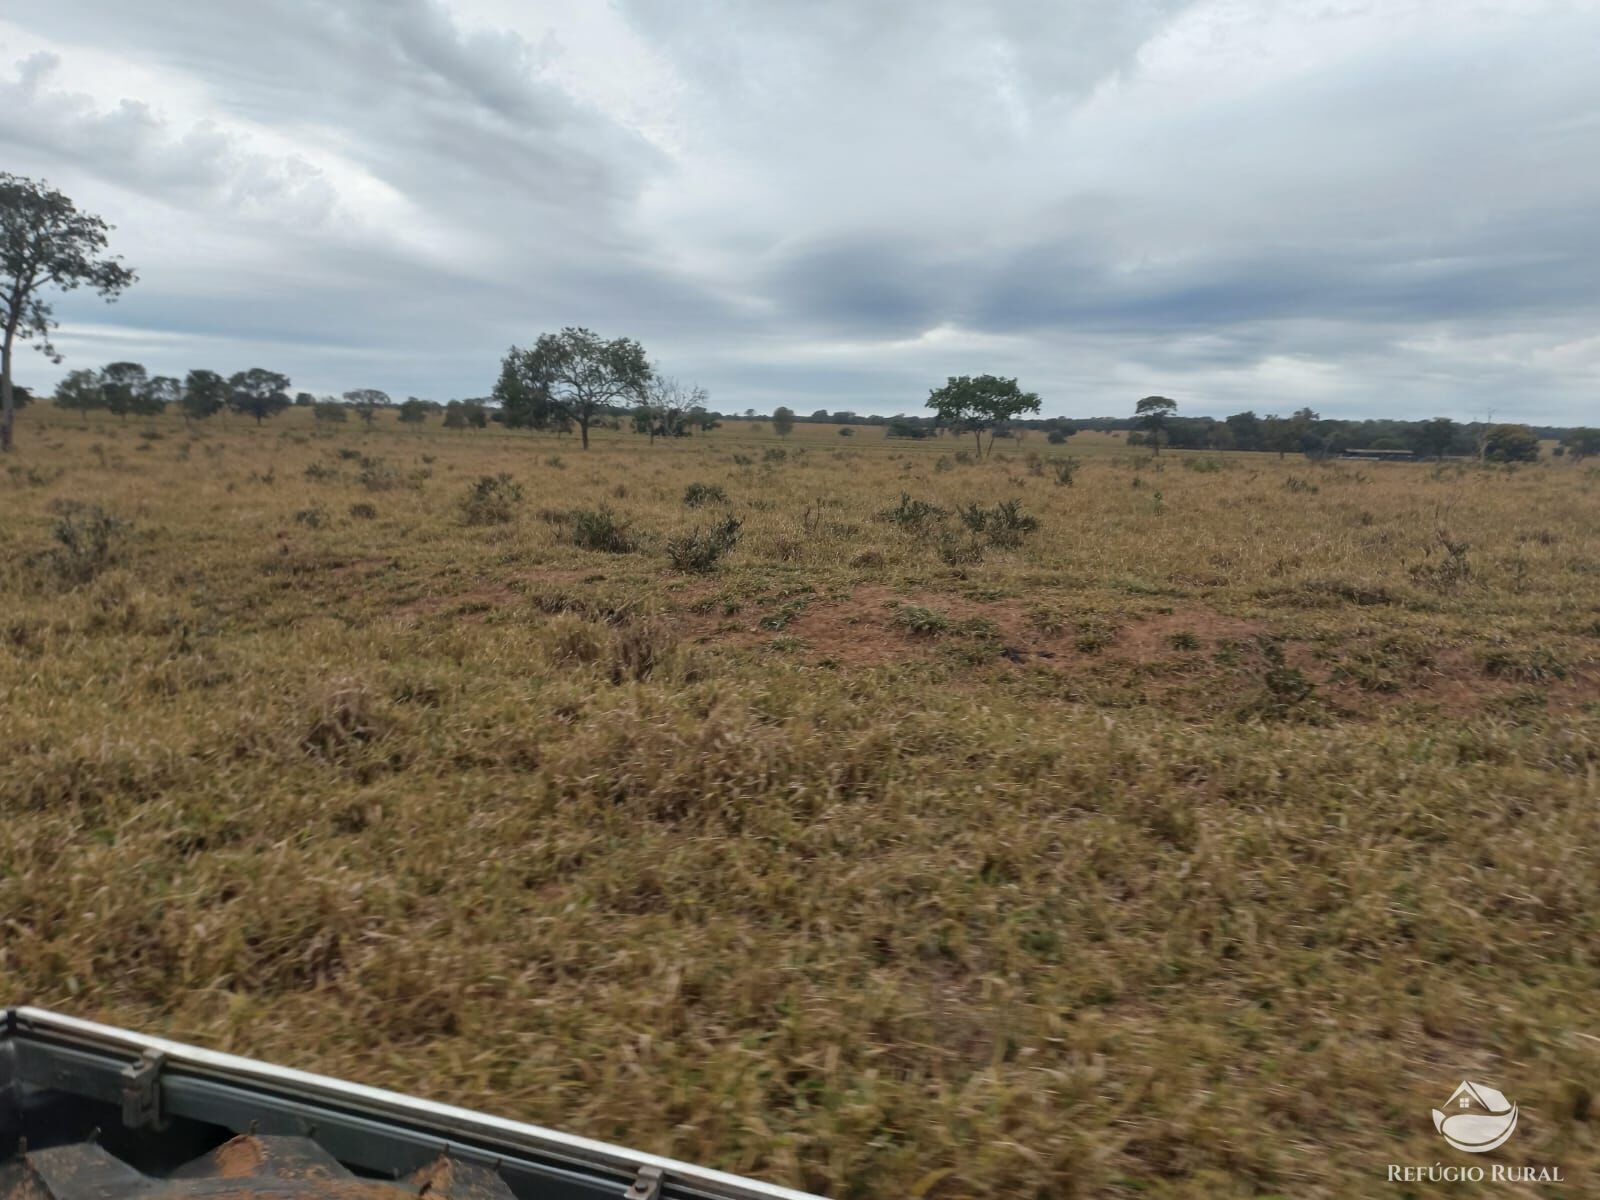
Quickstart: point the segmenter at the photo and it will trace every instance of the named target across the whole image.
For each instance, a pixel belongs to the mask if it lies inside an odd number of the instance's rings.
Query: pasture
[[[1568,459],[1510,468],[1136,451],[1110,435],[998,443],[987,462],[956,438],[905,441],[804,423],[787,439],[740,422],[685,440],[602,431],[589,451],[547,434],[355,424],[324,432],[298,409],[272,420],[75,417],[33,407],[0,479],[0,996],[503,1114],[841,1197],[1397,1196],[1386,1167],[1447,1158],[1428,1116],[1465,1077],[1493,1084],[1522,1106],[1517,1137],[1488,1160],[1560,1164],[1578,1196],[1600,1166],[1591,1097],[1600,1073],[1600,784],[1600,470]]]

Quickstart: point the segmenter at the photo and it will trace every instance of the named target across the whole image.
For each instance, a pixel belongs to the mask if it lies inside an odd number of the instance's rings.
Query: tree
[[[337,401],[331,399],[322,401],[314,402],[312,409],[314,420],[318,423],[345,423],[348,418],[348,412],[345,405]]]
[[[181,384],[176,378],[168,376],[155,376],[150,379],[136,401],[136,411],[141,415],[157,415],[165,411],[168,404],[177,402],[181,394]]]
[[[194,369],[189,371],[185,378],[179,403],[186,422],[196,419],[206,419],[221,410],[227,401],[229,393],[227,381],[217,372],[205,369]]]
[[[1249,410],[1226,417],[1224,423],[1231,436],[1233,447],[1239,450],[1255,451],[1263,449],[1265,444],[1262,423],[1255,413]]]
[[[1015,378],[1007,379],[987,374],[979,376],[949,377],[943,387],[930,391],[927,407],[935,410],[939,424],[961,432],[973,432],[980,454],[984,453],[982,435],[986,430],[992,431],[996,424],[1008,421],[1025,412],[1039,412],[1041,402],[1037,394],[1021,391]],[[993,439],[991,432],[989,447],[992,452]]]
[[[291,405],[287,392],[291,382],[287,376],[260,368],[252,368],[232,375],[228,381],[228,403],[235,411],[253,416],[259,426],[265,418],[274,415]]]
[[[80,212],[66,196],[42,182],[0,172],[0,321],[4,322],[3,340],[0,344],[0,453],[12,450],[15,403],[12,377],[13,347],[19,334],[57,363],[60,359],[49,339],[56,324],[52,307],[41,298],[47,286],[67,292],[87,283],[109,302],[137,279],[135,273],[122,265],[120,259],[103,255],[111,227],[94,215]]]
[[[483,405],[475,401],[451,400],[446,407],[443,420],[444,428],[461,429],[470,427],[485,428],[487,423],[487,414]]]
[[[590,426],[616,404],[642,402],[653,372],[640,343],[628,338],[605,339],[585,328],[567,327],[558,334],[541,334],[532,348],[525,351],[513,346],[503,361],[501,379],[496,386],[496,397],[506,411],[507,424],[526,423],[538,428],[548,427],[552,417],[569,419],[579,426],[583,448],[588,449]]]
[[[1561,446],[1575,461],[1600,454],[1600,429],[1580,427],[1568,430],[1561,438]]]
[[[305,391],[301,391],[296,393],[293,399],[293,406],[307,408],[314,407],[317,398],[311,393]]]
[[[103,370],[101,377],[105,406],[111,413],[125,419],[128,414],[137,410],[139,395],[148,383],[146,368],[142,364],[130,362],[109,363]]]
[[[779,406],[773,411],[772,420],[774,432],[781,437],[786,437],[793,432],[795,424],[795,415],[792,410],[784,406]]]
[[[1485,434],[1484,445],[1484,456],[1488,461],[1506,463],[1538,460],[1540,450],[1538,437],[1526,425],[1510,424],[1498,424],[1490,427]]]
[[[429,403],[416,397],[409,397],[398,406],[398,418],[401,423],[419,425],[425,421],[431,407]]]
[[[344,400],[369,426],[374,422],[376,410],[380,407],[387,407],[392,403],[388,394],[378,389],[363,388],[346,391],[343,395]]]
[[[1271,413],[1262,422],[1262,443],[1265,449],[1277,452],[1280,458],[1284,457],[1288,450],[1295,448],[1297,441],[1296,429],[1291,421]]]
[[[1441,460],[1455,442],[1458,430],[1454,421],[1448,418],[1438,417],[1419,423],[1413,436],[1413,444],[1418,453]]]
[[[656,437],[680,437],[689,435],[697,414],[704,414],[708,393],[702,386],[685,386],[674,378],[661,374],[658,368],[652,368],[651,377],[645,387],[645,401],[634,411],[633,420],[635,431],[649,434],[652,444]]]
[[[58,382],[54,395],[54,402],[58,407],[70,411],[77,411],[85,415],[91,410],[104,407],[104,398],[99,372],[87,369],[78,369],[70,372]]]
[[[830,421],[830,415],[828,410],[820,409],[813,412],[808,420],[814,423],[826,423]]]
[[[1136,403],[1136,417],[1139,424],[1144,430],[1155,455],[1159,455],[1162,440],[1166,433],[1168,422],[1178,408],[1176,401],[1160,396],[1147,396]]]

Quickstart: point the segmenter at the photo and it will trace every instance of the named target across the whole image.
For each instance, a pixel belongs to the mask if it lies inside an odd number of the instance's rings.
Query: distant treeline
[[[1439,418],[1418,421],[1324,419],[1308,408],[1286,416],[1245,411],[1224,418],[1167,416],[1153,429],[1139,417],[1031,418],[995,423],[995,437],[1018,440],[1037,432],[1058,445],[1082,430],[1126,434],[1130,445],[1147,444],[1157,436],[1162,446],[1177,449],[1266,451],[1280,454],[1337,455],[1350,450],[1406,451],[1423,457],[1486,457],[1506,460],[1537,459],[1539,439],[1558,440],[1558,452],[1580,457],[1600,455],[1600,429],[1471,423]],[[58,383],[52,401],[71,411],[103,410],[122,417],[157,414],[173,406],[188,420],[202,420],[228,409],[261,422],[290,407],[309,408],[318,423],[339,424],[353,417],[371,424],[380,409],[393,409],[401,423],[416,424],[438,419],[447,428],[483,428],[492,423],[570,433],[574,423],[560,410],[539,411],[537,420],[491,396],[440,402],[411,396],[398,401],[379,389],[359,388],[335,396],[293,391],[289,376],[256,367],[226,376],[207,369],[192,370],[183,378],[150,374],[142,364],[118,361],[102,368],[73,370]],[[819,409],[804,417],[780,407],[769,417],[752,410],[723,414],[705,407],[702,389],[681,390],[644,405],[596,404],[594,420],[616,430],[627,427],[650,436],[683,436],[712,429],[727,419],[771,421],[776,431],[786,434],[797,422],[882,428],[887,438],[934,438],[948,431],[935,416],[859,414],[853,411]],[[36,399],[26,388],[16,388],[19,407]]]

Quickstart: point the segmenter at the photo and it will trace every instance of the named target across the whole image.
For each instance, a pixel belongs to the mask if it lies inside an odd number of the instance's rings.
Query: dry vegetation
[[[1394,1196],[1384,1164],[1442,1159],[1428,1116],[1463,1076],[1493,1082],[1524,1110],[1505,1161],[1562,1163],[1579,1195],[1600,1168],[1590,1097],[1600,1070],[1596,735],[1600,727],[1600,472],[1567,461],[1509,471],[1172,453],[1156,465],[1110,438],[1000,446],[988,464],[957,460],[960,442],[903,443],[805,425],[786,441],[739,426],[676,443],[603,433],[589,454],[549,436],[376,426],[319,434],[299,411],[270,423],[76,420],[30,409],[0,480],[0,995],[614,1140],[839,1196]]]

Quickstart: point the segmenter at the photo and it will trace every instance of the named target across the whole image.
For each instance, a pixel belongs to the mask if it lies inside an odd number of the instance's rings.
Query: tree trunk
[[[589,421],[587,417],[581,417],[579,420],[582,449],[586,451],[589,447]]]
[[[980,459],[983,457],[982,433],[981,429],[974,429],[976,443]]]
[[[12,351],[15,331],[14,327],[6,329],[3,346],[0,350],[0,452],[10,452],[13,448],[14,401],[12,378]]]

